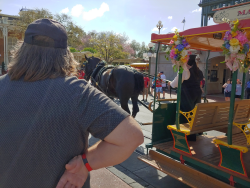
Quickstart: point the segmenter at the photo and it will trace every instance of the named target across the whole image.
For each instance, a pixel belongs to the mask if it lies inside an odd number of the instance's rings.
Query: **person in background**
[[[76,187],[90,188],[90,183],[89,171],[118,164],[126,160],[143,141],[144,139],[140,126],[130,115],[117,105],[104,94],[83,80],[77,79],[77,63],[67,44],[68,39],[65,27],[57,21],[48,19],[39,19],[29,25],[24,35],[24,42],[18,42],[13,51],[12,57],[8,67],[9,73],[0,77],[0,121],[0,157],[1,161],[0,174],[0,188],[61,188]],[[89,148],[88,140],[89,134],[101,140]]]
[[[231,81],[231,79],[228,79],[226,83],[222,86],[224,89],[225,102],[226,101],[230,101],[231,93],[232,86]]]
[[[155,82],[155,78],[153,78],[152,82],[151,91],[151,95],[154,96]]]
[[[239,79],[237,79],[236,89],[235,98],[236,100],[240,100],[241,99],[241,95],[242,87],[241,80]]]
[[[204,90],[203,89],[205,85],[205,78],[203,76],[203,78],[200,82],[200,87],[202,91],[203,94],[204,92]]]
[[[200,82],[203,78],[203,74],[201,70],[198,67],[196,63],[196,55],[190,55],[187,64],[188,70],[184,70],[182,76],[181,96],[180,110],[184,112],[188,112],[194,109],[196,103],[201,103],[201,99],[202,91],[200,87]],[[173,81],[167,83],[173,88],[179,87],[178,86],[178,74]],[[192,134],[194,135],[190,135],[186,138],[191,141],[195,141],[196,139],[196,134]]]
[[[81,70],[83,69],[79,70],[78,75],[78,79],[84,79],[85,74],[83,70]]]
[[[249,99],[250,97],[250,78],[249,80],[246,84],[246,85],[247,99]]]
[[[157,99],[160,99],[160,93],[162,93],[162,80],[160,78],[160,74],[158,74],[157,77],[156,84],[155,82],[156,87],[156,91]]]
[[[163,70],[161,73],[160,71],[160,76],[162,80],[162,87],[163,95],[163,99],[165,99],[165,92],[167,91],[166,80],[165,82],[166,78],[166,75],[165,77]]]
[[[148,95],[148,91],[150,79],[148,77],[144,76],[144,83],[143,96],[143,102],[144,100],[144,95],[146,95],[146,100],[144,101],[147,101]]]

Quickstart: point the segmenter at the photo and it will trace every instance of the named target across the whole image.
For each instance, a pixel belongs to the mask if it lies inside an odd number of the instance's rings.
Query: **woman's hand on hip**
[[[56,187],[57,188],[69,188],[73,187],[77,188],[81,188],[84,184],[88,176],[88,171],[83,162],[82,157],[80,154],[69,161],[69,163],[65,165],[66,170],[60,179]]]

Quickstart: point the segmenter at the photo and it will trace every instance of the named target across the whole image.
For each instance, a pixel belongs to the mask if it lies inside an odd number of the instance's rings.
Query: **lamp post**
[[[160,35],[160,31],[163,26],[162,22],[160,21],[157,22],[159,23],[155,26],[158,28],[159,32]]]
[[[149,49],[150,49],[148,53],[149,61],[149,74],[151,74],[151,65],[152,57],[154,57],[154,53],[152,49],[155,45],[154,43],[149,43],[148,45]],[[148,91],[149,93],[150,95],[150,91]]]

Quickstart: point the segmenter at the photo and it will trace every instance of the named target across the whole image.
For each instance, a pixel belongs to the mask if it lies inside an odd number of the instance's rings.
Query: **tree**
[[[126,43],[122,44],[122,45],[124,52],[126,52],[131,56],[135,56],[135,51],[134,50],[129,43]]]
[[[143,58],[143,53],[147,53],[149,50],[149,49],[145,44],[145,42],[142,42],[140,49],[138,53],[138,56],[139,58]]]
[[[94,30],[90,31],[80,39],[82,43],[82,44],[77,47],[77,49],[81,51],[82,50],[85,48],[89,47],[94,48],[94,46],[90,41],[91,38],[97,34],[98,33]]]
[[[140,47],[140,43],[135,40],[132,40],[130,44],[131,48],[133,49],[135,53],[134,56],[137,57],[139,56],[137,55],[140,50],[141,46]]]
[[[78,26],[73,22],[71,17],[66,14],[62,14],[64,13],[60,14],[56,14],[54,17],[55,20],[63,24],[67,32],[68,36],[68,45],[72,47],[76,48],[83,44],[81,40],[83,36],[87,35],[86,34],[82,28]]]
[[[96,34],[92,37],[90,41],[94,46],[94,47],[97,51],[97,55],[102,58],[108,63],[112,63],[113,60],[118,59],[122,59],[126,58],[129,54],[126,52],[124,52],[123,47],[120,40],[118,36],[112,32],[101,32],[97,34]]]

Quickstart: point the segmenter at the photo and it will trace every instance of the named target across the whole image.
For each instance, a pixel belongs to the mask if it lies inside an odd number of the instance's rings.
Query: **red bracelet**
[[[90,166],[87,159],[85,154],[83,154],[82,157],[84,164],[89,172],[93,170]]]

